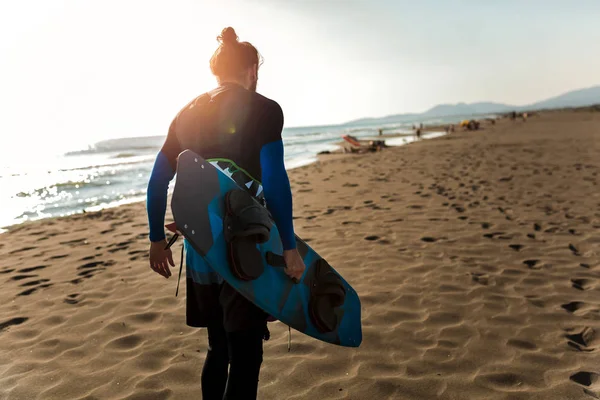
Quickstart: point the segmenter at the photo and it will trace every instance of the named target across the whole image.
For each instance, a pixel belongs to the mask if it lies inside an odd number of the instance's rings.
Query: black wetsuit
[[[262,184],[267,205],[279,229],[284,249],[296,248],[291,213],[291,192],[283,161],[283,146],[281,136],[283,124],[283,112],[277,103],[239,85],[227,82],[212,91],[198,97],[184,107],[172,122],[166,141],[157,158],[148,189],[148,209],[151,241],[164,240],[164,214],[168,185],[176,170],[177,157],[184,149],[189,149],[206,159],[218,158],[231,160]],[[190,246],[186,244],[186,319],[189,326],[208,328],[209,347],[202,375],[202,391],[204,400],[239,399],[255,399],[262,356],[262,341],[266,331],[266,314],[223,281]]]

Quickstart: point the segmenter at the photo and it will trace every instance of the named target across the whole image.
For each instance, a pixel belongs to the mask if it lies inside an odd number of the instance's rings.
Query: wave
[[[138,137],[113,139],[102,141],[89,146],[87,149],[73,151],[65,153],[65,156],[70,156],[117,152],[126,153],[137,153],[141,152],[146,153],[152,151],[157,151],[163,145],[165,138],[164,136],[152,136],[148,137]]]
[[[112,157],[113,158],[118,159],[122,158],[126,158],[135,157],[137,154],[129,152],[130,153],[120,153]]]
[[[137,160],[122,162],[124,161],[114,161],[112,162],[108,161],[105,163],[91,165],[71,168],[64,168],[58,169],[59,172],[78,171],[82,171],[86,170],[103,168],[114,167],[122,167],[133,166],[137,164],[141,164],[148,163],[153,161],[155,156],[154,154],[146,156],[141,156],[135,155],[123,157],[110,157],[115,160],[125,158],[141,157]]]
[[[56,195],[59,191],[62,192],[81,190],[91,187],[102,187],[106,186],[106,181],[93,180],[87,179],[88,180],[74,181],[70,181],[52,184],[53,185],[46,186],[25,192],[23,191],[16,194],[15,196],[20,198],[31,197],[39,197],[43,198],[49,195]]]

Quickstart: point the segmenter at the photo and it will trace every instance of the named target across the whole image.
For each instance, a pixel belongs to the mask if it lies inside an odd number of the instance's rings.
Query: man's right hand
[[[171,249],[167,249],[167,244],[166,240],[162,240],[157,242],[151,242],[149,254],[150,267],[157,273],[166,278],[168,278],[172,275],[168,265],[175,266],[172,256]]]
[[[302,258],[299,253],[297,249],[292,249],[290,250],[285,250],[283,253],[284,260],[286,265],[284,269],[285,273],[296,282],[300,280],[303,274],[305,269],[305,265]]]

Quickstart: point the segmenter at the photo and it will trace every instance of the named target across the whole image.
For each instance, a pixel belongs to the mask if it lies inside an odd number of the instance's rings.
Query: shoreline
[[[130,198],[118,201],[105,205],[100,205],[89,207],[65,216],[50,216],[26,221],[5,226],[0,226],[0,235],[24,224],[28,224],[55,219],[66,218],[78,215],[83,215],[95,213],[105,210],[117,208],[126,205],[145,202],[145,196]],[[337,148],[328,154],[318,153],[305,160],[299,161],[292,167],[286,170],[291,171],[308,166],[315,163],[328,161],[335,158],[335,155],[349,155],[342,152],[345,141],[339,142],[332,142],[331,146]],[[380,140],[403,138],[404,137],[414,137],[414,134],[389,134],[382,135]],[[387,148],[397,147],[410,144],[416,142],[417,140],[402,144],[391,145]],[[171,194],[175,181],[171,182],[169,193]],[[360,138],[362,144],[366,139]],[[431,140],[426,137],[421,140]],[[425,132],[425,135],[432,132]]]

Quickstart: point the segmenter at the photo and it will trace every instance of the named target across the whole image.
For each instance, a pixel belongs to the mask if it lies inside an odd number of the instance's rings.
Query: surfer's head
[[[212,72],[217,78],[218,82],[237,82],[249,90],[256,91],[258,67],[261,63],[261,57],[256,48],[248,42],[239,42],[237,34],[232,27],[225,27],[217,38],[220,44],[213,55],[210,60],[210,67]]]

